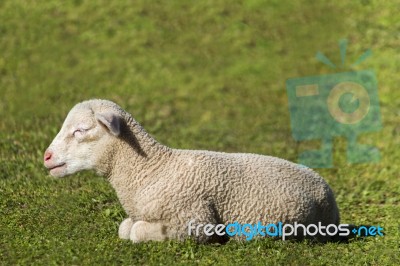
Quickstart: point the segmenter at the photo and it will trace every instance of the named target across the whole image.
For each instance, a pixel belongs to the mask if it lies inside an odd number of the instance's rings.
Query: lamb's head
[[[94,169],[99,171],[99,165],[104,158],[99,158],[99,156],[108,156],[112,159],[112,154],[104,155],[106,152],[111,151],[115,145],[121,130],[122,110],[115,104],[111,102],[102,100],[92,100],[77,104],[68,114],[59,132],[45,152],[44,157],[44,165],[49,169],[52,176],[61,177],[75,173],[84,170]]]

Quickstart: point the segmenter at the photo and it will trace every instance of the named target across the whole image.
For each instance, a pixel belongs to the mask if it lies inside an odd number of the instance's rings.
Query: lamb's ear
[[[114,113],[109,112],[105,112],[103,113],[99,113],[95,114],[96,119],[110,131],[113,135],[117,136],[121,135],[120,134],[121,121],[120,123],[121,118],[117,115]]]

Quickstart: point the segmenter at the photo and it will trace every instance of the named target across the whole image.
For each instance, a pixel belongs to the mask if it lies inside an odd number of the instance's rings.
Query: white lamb
[[[325,181],[312,170],[279,158],[253,154],[213,152],[209,151],[172,149],[157,142],[126,112],[113,102],[105,100],[90,100],[78,104],[70,111],[61,129],[45,153],[44,163],[52,176],[60,177],[72,174],[82,170],[94,169],[98,174],[106,176],[114,188],[121,203],[129,217],[122,222],[119,229],[119,238],[130,239],[134,242],[153,240],[177,239],[181,240],[189,237],[189,233],[199,242],[226,242],[226,236],[206,235],[201,229],[198,236],[188,230],[188,222],[193,220],[197,224],[228,224],[234,222],[256,224],[259,220],[262,224],[279,223],[323,224],[339,224],[339,213],[332,191]],[[316,240],[327,241],[329,236],[318,235]]]

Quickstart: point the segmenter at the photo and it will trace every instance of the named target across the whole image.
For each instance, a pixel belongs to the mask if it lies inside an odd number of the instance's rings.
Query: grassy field
[[[372,0],[350,1],[267,1],[252,0],[241,3],[226,1],[136,1],[132,4],[124,1],[37,1],[9,0],[0,2],[0,264],[73,265],[155,264],[246,265],[330,265],[400,265],[400,93],[400,25],[398,17],[399,5],[393,2]],[[132,114],[159,141],[171,147],[268,154],[295,161],[300,151],[316,146],[319,142],[297,143],[292,139],[285,83],[288,78],[334,73],[350,70],[373,69],[378,79],[383,130],[362,135],[359,141],[379,147],[382,157],[380,163],[352,165],[346,162],[346,140],[338,137],[334,142],[334,169],[318,169],[334,190],[344,223],[381,225],[386,236],[353,241],[347,244],[316,244],[265,239],[246,242],[231,241],[224,245],[198,245],[190,241],[135,244],[117,238],[118,225],[126,215],[107,181],[88,172],[61,179],[50,178],[42,163],[43,152],[57,133],[69,109],[78,102],[90,98],[112,99]],[[338,41],[341,37],[349,40],[346,66],[333,70],[317,61],[314,54],[321,50],[336,64],[340,64]],[[367,49],[372,49],[374,55],[357,67],[351,68],[351,64]]]

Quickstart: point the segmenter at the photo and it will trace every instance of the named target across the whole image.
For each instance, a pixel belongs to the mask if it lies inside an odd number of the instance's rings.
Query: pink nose
[[[44,160],[45,162],[49,161],[52,157],[52,152],[46,150],[45,154],[44,155]]]

